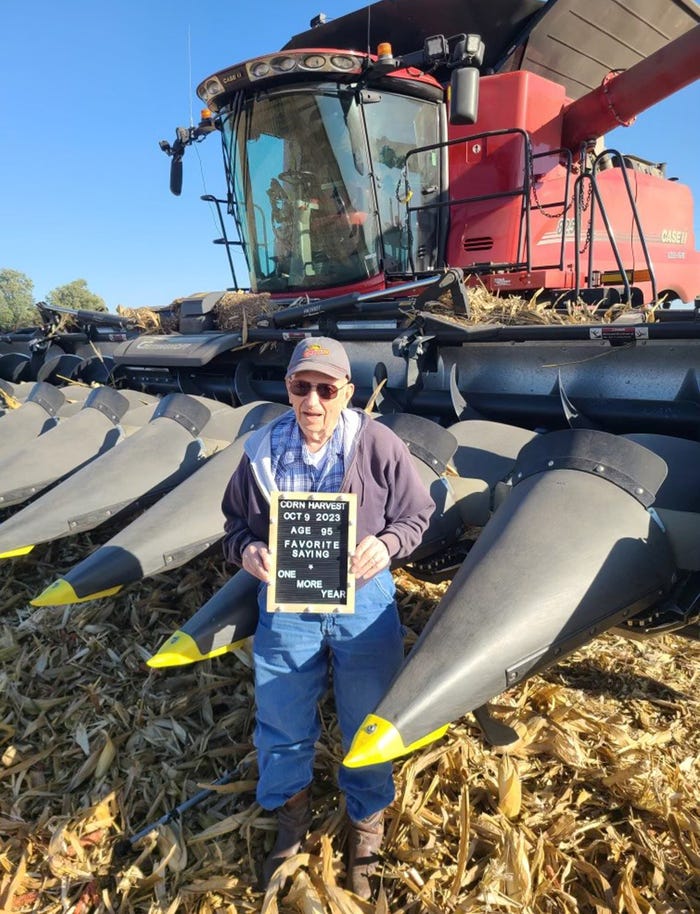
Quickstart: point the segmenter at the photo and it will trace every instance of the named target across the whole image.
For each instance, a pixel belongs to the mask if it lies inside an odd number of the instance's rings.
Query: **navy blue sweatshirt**
[[[392,560],[408,558],[420,543],[434,509],[435,505],[417,471],[407,447],[392,430],[374,421],[366,413],[359,413],[360,426],[347,461],[341,491],[357,493],[357,543],[369,535],[374,535],[384,543]],[[223,498],[222,509],[225,516],[224,554],[228,562],[242,566],[242,553],[252,541],[267,542],[269,533],[269,492],[273,485],[269,471],[269,442],[271,423],[252,435],[246,443],[244,456],[229,482]]]

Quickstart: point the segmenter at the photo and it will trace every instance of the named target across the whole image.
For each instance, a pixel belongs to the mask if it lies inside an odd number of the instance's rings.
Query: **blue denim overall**
[[[332,667],[335,704],[345,752],[366,715],[375,709],[403,660],[402,632],[395,600],[395,588],[391,572],[385,568],[356,591],[354,614],[268,613],[265,608],[267,585],[258,588],[259,621],[253,644],[257,706],[257,719],[254,740],[257,750],[259,774],[256,799],[265,809],[275,809],[312,782],[315,744],[321,732],[318,704],[329,686],[329,671]],[[340,767],[337,783],[346,796],[347,813],[355,822],[389,805],[395,797],[391,762],[355,769]]]

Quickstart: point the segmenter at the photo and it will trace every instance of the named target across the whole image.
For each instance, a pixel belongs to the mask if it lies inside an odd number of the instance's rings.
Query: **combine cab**
[[[423,579],[453,582],[387,695],[358,736],[345,764],[370,764],[412,750],[464,712],[473,710],[493,742],[510,738],[487,716],[487,701],[612,626],[642,636],[674,631],[697,638],[700,593],[700,311],[695,298],[700,292],[700,256],[695,248],[691,194],[663,166],[605,146],[604,134],[700,76],[700,8],[689,0],[586,0],[493,0],[483,7],[454,1],[386,0],[296,36],[281,50],[227,68],[203,80],[197,92],[207,107],[199,127],[178,129],[175,143],[160,143],[171,158],[171,189],[179,194],[186,147],[216,133],[222,140],[227,186],[218,206],[225,251],[240,245],[249,269],[251,290],[193,296],[155,314],[161,333],[144,332],[137,314],[74,313],[68,330],[59,311],[42,306],[43,326],[6,335],[0,343],[0,440],[6,484],[0,503],[16,507],[0,526],[0,557],[10,559],[44,542],[94,528],[144,497],[158,502],[36,598],[37,605],[71,603],[114,594],[130,582],[181,565],[217,542],[224,530],[219,497],[250,431],[277,415],[286,398],[283,375],[292,347],[301,338],[327,334],[344,342],[352,363],[357,405],[366,405],[405,440],[439,508],[410,571]],[[241,572],[154,655],[153,666],[189,662],[225,652],[254,631],[255,584]],[[479,322],[475,300],[484,291],[520,295],[521,310],[496,309],[501,321]],[[67,380],[120,388],[120,395],[81,397],[56,389]],[[232,217],[236,236],[227,236],[226,215]],[[237,320],[223,323],[232,300]]]
[[[213,129],[221,132],[228,184],[227,207],[234,218],[254,289],[275,296],[324,296],[384,289],[453,266],[494,290],[531,292],[543,288],[551,298],[584,296],[587,300],[626,300],[638,305],[665,297],[689,301],[700,289],[700,258],[693,245],[692,201],[686,186],[666,178],[664,163],[651,163],[604,146],[604,134],[698,77],[697,5],[693,2],[616,4],[614,16],[606,3],[554,2],[500,2],[481,8],[471,4],[468,19],[458,2],[440,3],[438,9],[407,0],[401,3],[381,3],[298,35],[280,51],[225,69],[203,81],[197,92],[209,108],[196,138]],[[377,54],[362,53],[368,32],[377,42]],[[664,21],[664,35],[648,23]]]

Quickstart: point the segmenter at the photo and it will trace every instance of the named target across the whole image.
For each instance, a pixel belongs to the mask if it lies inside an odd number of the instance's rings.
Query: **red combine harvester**
[[[252,430],[276,416],[287,402],[283,376],[293,346],[300,338],[329,335],[344,342],[351,362],[356,405],[365,405],[404,439],[438,507],[409,568],[420,579],[452,582],[388,692],[357,735],[346,765],[373,764],[411,751],[471,710],[494,742],[511,738],[488,717],[486,702],[610,628],[641,636],[674,633],[700,638],[700,304],[670,308],[671,298],[690,302],[700,291],[700,257],[694,247],[691,193],[658,165],[606,147],[601,135],[700,76],[700,7],[690,0],[492,0],[482,6],[457,0],[383,0],[297,36],[282,50],[227,68],[204,80],[197,91],[208,108],[198,128],[178,128],[176,142],[160,144],[171,157],[171,190],[180,193],[185,148],[215,132],[222,138],[228,193],[216,202],[236,288],[232,246],[240,245],[246,259],[257,317],[246,317],[224,330],[223,292],[191,296],[169,311],[177,329],[144,334],[135,314],[72,313],[79,330],[61,328],[59,309],[40,306],[46,324],[0,337],[0,509],[31,502],[0,522],[0,559],[13,559],[42,543],[92,529],[143,498],[168,493],[38,596],[36,605],[68,604],[112,595],[131,582],[175,568],[212,546],[223,534],[220,496]],[[152,666],[169,666],[223,654],[252,633],[257,622],[256,581],[241,570],[152,657]],[[469,290],[479,284],[496,291],[546,296],[556,319],[565,300],[573,320],[478,323]],[[65,380],[103,383],[97,391],[54,387]],[[225,237],[225,210],[233,217],[239,238]]]
[[[692,199],[688,187],[665,175],[665,165],[604,148],[603,135],[700,76],[699,6],[691,0],[585,4],[572,0],[502,0],[479,7],[450,1],[427,5],[417,0],[385,1],[297,35],[281,51],[231,66],[202,81],[197,92],[208,108],[198,129],[179,131],[176,145],[162,144],[174,156],[176,193],[183,147],[217,128],[222,134],[228,184],[227,207],[235,219],[254,289],[278,297],[308,295],[318,297],[386,289],[452,266],[492,290],[529,294],[544,289],[550,299],[643,303],[691,299],[700,292],[700,256],[694,244]],[[377,41],[377,54],[364,50],[369,38]]]

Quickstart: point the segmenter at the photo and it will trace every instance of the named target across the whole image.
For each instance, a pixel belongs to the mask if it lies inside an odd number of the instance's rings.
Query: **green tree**
[[[71,282],[55,288],[46,296],[47,303],[54,306],[75,310],[108,311],[107,306],[102,298],[89,290],[85,279],[77,279]]]
[[[16,330],[23,327],[35,326],[41,323],[41,318],[34,305],[33,289],[34,285],[32,280],[25,274],[19,271],[3,267],[0,271],[0,331],[6,332]]]

